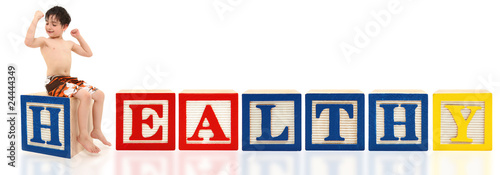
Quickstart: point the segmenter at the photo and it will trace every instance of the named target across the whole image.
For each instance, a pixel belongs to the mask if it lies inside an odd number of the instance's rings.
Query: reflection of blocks
[[[494,154],[486,151],[436,151],[438,152],[433,152],[429,159],[431,159],[431,173],[424,173],[427,174],[451,174],[460,175],[464,174],[477,175],[486,175],[499,174],[496,172],[498,168],[494,168],[497,164],[492,160],[498,157]]]
[[[177,161],[174,158],[174,152],[170,152],[148,151],[142,151],[138,152],[115,152],[115,167],[116,175],[140,175],[144,174],[153,175],[160,175],[175,174],[176,164]],[[73,171],[75,167],[71,167]],[[105,166],[100,166],[103,167],[110,168]],[[98,174],[104,174],[103,172]]]
[[[58,172],[60,174],[65,174],[63,173],[69,174],[70,171],[77,172],[76,167],[82,167],[82,161],[77,161],[81,159],[76,158],[75,160],[69,159],[64,159],[57,157],[48,156],[41,154],[19,154],[20,157],[16,158],[18,160],[23,160],[18,162],[21,164],[16,164],[16,167],[21,167],[18,174],[26,175],[57,174],[54,172]],[[4,174],[10,174],[9,172]]]
[[[77,108],[78,110],[79,101],[74,98],[56,97],[48,96],[45,92],[27,95],[21,95],[21,105],[22,149],[28,151],[67,158],[71,158],[84,149],[77,141],[76,138],[79,133],[77,121],[78,121]],[[89,132],[92,130],[91,117],[89,117]]]
[[[369,150],[392,151],[426,151],[428,148],[428,120],[427,116],[428,108],[428,97],[424,91],[416,90],[377,90],[369,95]]]
[[[301,169],[302,165],[301,156],[299,157],[300,154],[291,154],[287,152],[243,152],[241,160],[242,160],[242,166],[240,174],[245,175],[279,175],[277,174],[295,175],[304,174]]]
[[[116,95],[116,150],[175,150],[175,93],[169,90],[121,90]]]
[[[368,158],[366,168],[366,174],[374,175],[403,174],[421,175],[425,175],[429,174],[427,169],[429,163],[427,162],[430,157],[434,157],[434,155],[428,157],[427,152],[418,151],[420,152],[370,152]],[[454,169],[447,166],[441,166],[447,169]],[[447,174],[451,171],[447,171],[447,172],[443,174]]]
[[[184,90],[179,95],[179,150],[238,150],[238,94],[232,90]]]
[[[305,171],[301,174],[318,175],[342,175],[346,174],[355,175],[359,175],[368,174],[369,171],[366,170],[365,162],[364,158],[373,153],[367,154],[363,152],[346,152],[342,151],[334,152],[321,151],[319,152],[307,152],[305,155],[305,162],[301,165],[305,167]],[[362,166],[364,168],[358,168]]]
[[[301,94],[294,90],[248,90],[242,96],[242,139],[242,149],[246,151],[254,150],[257,151],[301,151]]]
[[[306,95],[306,150],[364,150],[364,94],[358,90],[311,90]]]
[[[492,94],[485,90],[440,90],[435,93],[433,97],[433,105],[434,145],[434,150],[492,150]]]
[[[178,159],[176,159],[178,166],[175,166],[178,170],[176,174],[183,175],[196,174],[200,175],[205,174],[222,175],[220,174],[229,175],[235,175],[240,174],[238,170],[241,165],[238,161],[238,152],[232,151],[224,152],[220,151],[214,152],[205,151],[201,152],[178,152]]]

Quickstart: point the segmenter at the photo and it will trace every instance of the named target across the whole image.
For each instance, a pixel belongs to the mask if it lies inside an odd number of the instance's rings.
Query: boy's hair
[[[71,21],[71,17],[70,16],[64,8],[59,6],[54,6],[46,12],[45,17],[46,20],[50,20],[49,19],[53,14],[55,19],[59,20],[62,26],[67,25],[69,25]]]

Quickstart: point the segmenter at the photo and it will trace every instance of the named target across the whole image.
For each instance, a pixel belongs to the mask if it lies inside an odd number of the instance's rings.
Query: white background
[[[210,174],[230,174],[233,170],[238,174],[263,170],[255,173],[293,173],[305,174],[316,173],[357,172],[364,174],[414,172],[418,174],[463,172],[468,173],[498,174],[499,152],[495,143],[499,130],[493,129],[493,152],[444,152],[432,151],[432,93],[439,89],[486,89],[492,91],[496,100],[500,89],[500,74],[498,66],[500,39],[500,1],[406,0],[351,0],[347,1],[287,0],[257,1],[253,0],[155,1],[105,1],[33,0],[29,1],[1,1],[0,6],[0,57],[3,71],[7,73],[6,64],[17,64],[17,95],[44,91],[46,67],[39,50],[26,47],[22,41],[36,10],[46,11],[55,4],[63,5],[73,18],[68,30],[78,28],[94,53],[92,58],[83,58],[73,53],[72,74],[104,90],[106,97],[103,125],[105,133],[114,144],[115,126],[115,93],[122,89],[170,89],[177,93],[185,89],[233,89],[240,93],[250,89],[297,89],[303,94],[312,89],[359,89],[366,93],[376,89],[421,89],[429,93],[429,152],[388,152],[306,152],[280,153],[226,152],[222,153],[204,152],[191,153],[183,151],[165,152],[121,152],[99,145],[103,150],[100,155],[81,154],[70,160],[18,151],[18,168],[7,168],[5,156],[2,165],[5,174],[30,173],[39,169],[56,174],[65,173],[80,174],[88,170],[94,174],[118,174],[118,169],[126,169],[131,162],[145,170],[139,174],[166,172],[179,174],[209,170]],[[345,43],[357,48],[356,53],[347,58],[340,47]],[[1,121],[1,147],[6,148],[7,122]],[[393,11],[383,25],[372,15]],[[214,170],[214,157],[222,157],[224,168]],[[41,21],[35,36],[47,36]],[[67,32],[63,35],[64,39],[77,41]],[[500,126],[499,120],[493,119],[493,126]],[[214,5],[228,9],[222,13]],[[6,86],[0,98],[6,99]],[[495,118],[498,105],[493,103]],[[359,40],[360,36],[369,34],[364,40]],[[18,138],[20,124],[18,117]]]

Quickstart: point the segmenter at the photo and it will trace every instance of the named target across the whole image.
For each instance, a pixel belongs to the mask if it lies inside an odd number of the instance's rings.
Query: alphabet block
[[[364,150],[364,94],[358,90],[311,90],[306,95],[306,150]]]
[[[295,90],[247,90],[242,96],[242,133],[242,149],[245,151],[301,151],[301,94]]]
[[[369,94],[369,150],[374,151],[427,151],[428,147],[428,96],[424,91],[418,90],[377,90]]]
[[[179,95],[179,150],[238,150],[238,93],[232,90],[184,90]]]
[[[175,93],[169,90],[121,90],[116,95],[116,150],[175,150]]]
[[[22,149],[28,151],[55,156],[66,158],[70,158],[76,155],[85,148],[77,142],[76,138],[79,134],[77,108],[78,110],[79,101],[75,98],[56,97],[48,96],[46,92],[25,95],[21,95],[21,119],[22,141]],[[90,124],[88,130],[90,132],[92,129],[92,125]],[[93,118],[89,117],[89,124]]]
[[[433,108],[434,150],[492,150],[492,93],[486,90],[440,90],[433,94]]]

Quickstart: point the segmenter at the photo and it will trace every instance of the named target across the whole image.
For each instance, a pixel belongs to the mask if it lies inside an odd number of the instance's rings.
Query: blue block
[[[296,91],[286,91],[286,93],[281,93],[256,91],[246,91],[242,96],[242,150],[247,151],[301,151],[301,94]]]
[[[364,95],[360,90],[359,93],[350,92],[348,93],[341,92],[335,93],[326,93],[322,92],[306,94],[306,150],[364,150]],[[328,115],[325,114],[328,109]],[[354,131],[352,127],[357,128]],[[315,138],[313,144],[313,137]]]
[[[56,97],[36,95],[21,95],[21,119],[22,141],[22,150],[45,154],[50,155],[67,158],[71,158],[71,149],[70,108],[70,98]]]
[[[421,91],[396,91],[392,92],[388,91],[376,91],[373,93],[369,94],[369,151],[428,151],[428,95]]]

